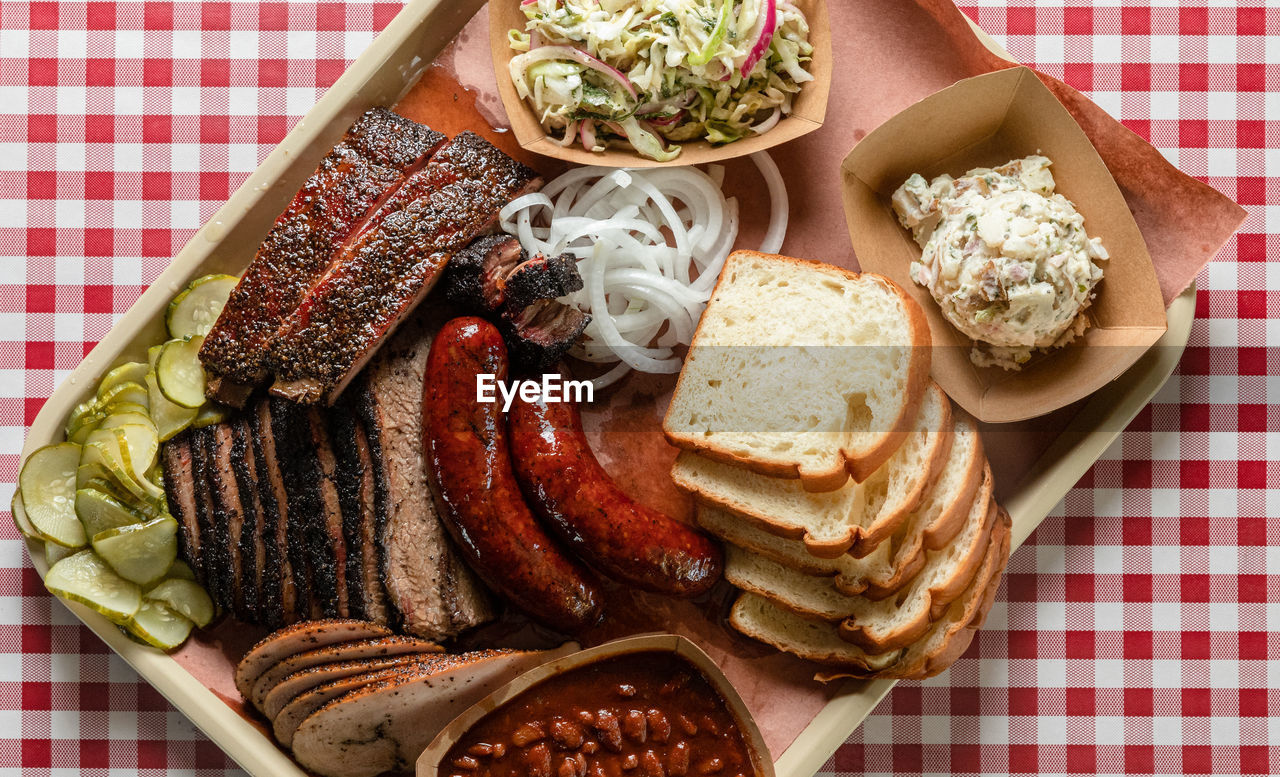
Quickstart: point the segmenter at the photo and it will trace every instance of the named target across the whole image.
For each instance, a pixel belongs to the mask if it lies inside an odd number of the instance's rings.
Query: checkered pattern
[[[825,768],[835,773],[1280,773],[1280,609],[1280,539],[1280,382],[1280,256],[1280,5],[1222,0],[1087,3],[1082,0],[960,0],[964,10],[1026,62],[1081,89],[1189,172],[1246,205],[1250,219],[1201,278],[1192,344],[1174,378],[1013,558],[1006,584],[974,648],[945,675],[922,684],[902,683]],[[4,2],[0,4],[0,498],[8,504],[24,428],[57,384],[188,239],[399,8],[398,3],[114,2]],[[4,519],[0,529],[0,767],[3,773],[237,774],[229,760],[45,594],[10,523]]]

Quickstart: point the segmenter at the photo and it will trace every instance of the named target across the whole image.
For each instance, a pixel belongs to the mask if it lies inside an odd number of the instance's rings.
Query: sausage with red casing
[[[647,591],[690,598],[707,590],[720,578],[724,561],[719,545],[693,528],[630,498],[609,477],[591,450],[575,403],[528,401],[517,399],[508,414],[512,455],[518,478],[532,507],[559,538],[596,569],[615,580]]]
[[[508,376],[507,352],[499,330],[481,318],[465,317],[448,321],[433,341],[427,363],[423,401],[423,431],[429,478],[443,521],[469,563],[487,584],[537,620],[566,633],[577,633],[600,621],[603,598],[594,574],[559,549],[552,538],[542,529],[523,497],[513,471],[502,410],[498,402],[480,403],[477,397],[477,374],[492,374],[500,382]]]

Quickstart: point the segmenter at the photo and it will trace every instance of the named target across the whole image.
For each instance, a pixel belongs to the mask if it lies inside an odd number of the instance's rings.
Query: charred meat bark
[[[492,314],[507,309],[521,309],[540,300],[557,298],[581,289],[584,283],[570,254],[549,258],[539,254],[530,259],[515,237],[507,235],[493,235],[479,238],[457,253],[450,262],[444,276],[446,298],[478,314]]]
[[[327,270],[336,248],[357,231],[372,212],[447,139],[443,135],[382,108],[375,108],[358,119],[302,186],[267,235],[201,349],[201,359],[210,377],[209,396],[241,408],[253,387],[267,378],[267,348],[283,321]]]
[[[208,427],[207,445],[209,489],[216,518],[215,527],[225,535],[218,540],[224,545],[229,579],[231,610],[241,621],[256,622],[257,594],[253,573],[253,537],[255,526],[246,524],[241,495],[233,466],[234,435],[231,423],[220,423]]]
[[[348,552],[337,475],[336,455],[329,434],[325,413],[317,408],[311,408],[307,414],[314,454],[317,495],[321,510],[320,519],[316,526],[320,535],[313,540],[313,557],[319,560],[313,563],[313,579],[317,569],[324,570],[323,585],[331,587],[332,593],[325,592],[322,609],[326,617],[349,617],[349,597],[347,581],[347,558]]]
[[[540,301],[552,300],[582,289],[584,284],[572,255],[564,254],[553,258],[538,255],[519,264],[504,281],[504,306],[507,311],[521,310]]]
[[[264,591],[271,615],[267,620],[286,624],[305,619],[311,613],[305,553],[300,542],[292,542],[290,504],[276,443],[276,424],[272,411],[272,402],[262,399],[257,405],[251,419],[254,448],[254,463],[259,475],[259,495],[265,514],[263,525],[267,559]]]
[[[527,255],[516,238],[508,235],[488,235],[477,239],[456,254],[449,263],[443,280],[446,298],[450,301],[477,313],[492,313],[501,310],[505,298],[504,287],[507,276],[525,261]]]
[[[316,285],[282,326],[270,349],[270,364],[277,377],[271,393],[305,403],[331,403],[379,347],[434,286],[450,257],[478,236],[494,230],[499,209],[517,196],[537,189],[542,184],[537,175],[473,133],[464,131],[443,147],[386,202],[357,237],[342,249],[331,272]]]
[[[166,497],[170,512],[179,524],[179,549],[181,555],[191,567],[200,583],[205,584],[201,537],[196,500],[191,443],[191,431],[180,434],[163,444],[161,455]]]
[[[515,312],[507,311],[502,315],[499,325],[513,361],[525,369],[536,372],[548,369],[558,361],[582,334],[590,320],[589,316],[575,307],[563,304],[553,299],[543,299]]]
[[[234,581],[229,549],[226,516],[214,502],[215,479],[212,448],[214,444],[212,428],[206,427],[192,431],[191,444],[194,488],[197,517],[200,529],[204,578],[211,597],[226,610],[234,610]]]
[[[344,406],[336,409],[330,416],[330,432],[336,457],[338,493],[343,517],[343,531],[346,542],[346,582],[348,602],[351,617],[364,619],[379,623],[390,623],[392,614],[387,605],[379,555],[377,532],[373,464],[366,431],[352,409]]]
[[[459,556],[438,515],[427,484],[421,422],[421,406],[425,371],[432,333],[418,316],[398,333],[365,372],[356,403],[368,437],[374,483],[375,516],[382,574],[389,601],[401,615],[404,631],[432,639],[446,638],[491,619],[494,613],[487,593]]]
[[[278,580],[273,585],[269,580],[269,549],[267,532],[254,454],[250,421],[242,416],[230,422],[232,436],[231,465],[244,518],[241,538],[240,551],[246,601],[252,601],[253,622],[271,626],[277,626],[279,617],[272,598],[278,599]]]
[[[320,472],[315,453],[308,409],[279,399],[271,399],[270,409],[278,462],[285,487],[288,505],[289,558],[293,569],[293,578],[298,590],[299,610],[313,617],[326,617],[324,613],[337,611],[336,563],[332,556],[325,532],[325,519],[320,492]]]

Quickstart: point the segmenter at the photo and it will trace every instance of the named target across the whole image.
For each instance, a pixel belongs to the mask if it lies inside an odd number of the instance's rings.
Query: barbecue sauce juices
[[[671,652],[647,651],[613,657],[573,669],[539,683],[482,718],[451,747],[437,768],[440,777],[753,777],[754,767],[746,738],[724,700],[691,662]]]

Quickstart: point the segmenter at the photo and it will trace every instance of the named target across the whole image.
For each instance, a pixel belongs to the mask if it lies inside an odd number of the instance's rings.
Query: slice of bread
[[[687,451],[679,453],[671,475],[677,486],[692,493],[700,503],[715,506],[739,515],[760,529],[786,539],[800,539],[810,555],[836,559],[851,549],[860,549],[865,556],[894,533],[923,498],[948,456],[953,440],[951,402],[936,384],[930,384],[909,435],[886,463],[862,483],[847,483],[839,490],[817,493],[806,491],[799,481],[762,475]]]
[[[835,627],[830,623],[807,619],[762,597],[749,593],[741,594],[732,606],[729,621],[734,628],[747,636],[803,658],[836,669],[817,673],[816,678],[823,681],[845,678],[887,677],[921,679],[942,672],[964,653],[991,606],[1008,558],[1010,533],[1007,515],[1001,509],[991,536],[991,542],[976,573],[962,596],[949,607],[946,617],[932,624],[922,638],[908,647],[880,654],[873,654],[840,638]]]
[[[750,593],[742,593],[735,601],[730,611],[729,624],[735,629],[746,636],[807,660],[853,673],[857,676],[868,676],[891,667],[904,651],[900,650],[878,655],[873,655],[841,638],[833,624],[824,621],[807,619],[763,597]]]
[[[1011,523],[1008,515],[1001,507],[997,524],[992,535],[992,551],[976,575],[967,595],[952,603],[943,617],[934,623],[928,635],[907,649],[893,666],[882,672],[880,676],[911,679],[922,679],[936,675],[948,668],[967,650],[977,632],[982,626],[994,600],[1009,557],[1011,545]]]
[[[907,645],[920,638],[932,621],[940,617],[951,602],[960,597],[974,576],[988,548],[998,509],[992,498],[989,473],[976,498],[965,527],[951,544],[941,550],[928,552],[924,569],[907,585],[893,596],[876,601],[864,600],[870,603],[840,623],[840,632],[842,637],[873,652],[879,652]],[[986,516],[981,517],[985,506]]]
[[[840,592],[831,579],[806,575],[731,545],[726,549],[725,579],[737,587],[768,599],[804,617],[841,622],[841,635],[872,653],[880,653],[909,644],[923,634],[945,606],[960,596],[972,578],[985,553],[995,519],[989,477],[973,500],[963,529],[954,543],[943,550],[929,553],[921,572],[892,597],[876,600]]]
[[[889,541],[881,543],[870,555],[858,559],[847,554],[834,559],[821,558],[809,553],[802,542],[782,538],[758,528],[751,522],[721,508],[699,505],[696,512],[697,522],[708,531],[726,542],[809,575],[832,577],[837,588],[847,594],[862,594],[874,599],[884,598],[900,588],[922,569],[926,549],[937,549],[949,543],[961,529],[982,479],[986,461],[975,423],[962,413],[956,415],[953,438],[948,457],[928,494]]]
[[[841,487],[851,474],[859,483],[872,474],[902,442],[913,421],[928,380],[931,337],[922,309],[902,289],[884,277],[850,272],[830,265],[748,251],[731,253],[701,319],[664,422],[664,432],[672,445],[770,476],[800,479],[809,490],[828,491]]]

